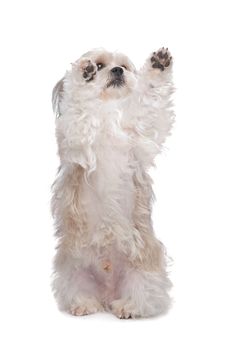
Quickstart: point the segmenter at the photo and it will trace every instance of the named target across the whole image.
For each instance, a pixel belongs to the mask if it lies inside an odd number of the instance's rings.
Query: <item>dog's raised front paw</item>
[[[159,69],[162,71],[164,71],[170,64],[172,60],[172,57],[167,47],[166,50],[164,47],[158,50],[159,51],[154,52],[151,58],[151,60],[152,68]]]
[[[93,80],[95,75],[96,75],[97,69],[97,67],[91,60],[87,59],[82,59],[79,64],[80,67],[82,71],[82,75],[84,79],[88,82],[92,81]]]

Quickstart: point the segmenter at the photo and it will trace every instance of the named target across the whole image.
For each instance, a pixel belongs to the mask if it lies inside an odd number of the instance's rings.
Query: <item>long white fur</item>
[[[56,132],[61,163],[58,175],[53,187],[52,209],[55,219],[58,241],[58,248],[54,263],[55,273],[53,287],[60,308],[75,315],[81,315],[104,310],[112,312],[120,318],[153,316],[165,312],[171,303],[168,292],[171,285],[166,272],[165,252],[163,246],[156,238],[153,231],[151,216],[153,198],[152,183],[148,171],[154,164],[154,158],[162,150],[162,146],[172,127],[174,116],[170,97],[173,91],[172,76],[172,64],[163,71],[152,68],[150,56],[140,71],[137,71],[127,57],[118,53],[108,53],[100,48],[89,52],[72,64],[72,69],[68,71],[55,87],[53,93],[53,105],[56,115]],[[128,65],[124,72],[126,86],[118,87],[107,87],[111,68],[119,66],[123,63]],[[105,68],[97,72],[92,81],[87,82],[83,77],[83,67],[90,61],[95,65],[100,58],[105,60],[106,64]]]

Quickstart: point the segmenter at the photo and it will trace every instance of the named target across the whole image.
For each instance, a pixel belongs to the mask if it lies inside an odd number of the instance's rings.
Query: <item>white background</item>
[[[233,142],[232,103],[233,79],[232,18],[231,1],[184,1],[125,1],[77,1],[9,1],[1,1],[0,17],[1,52],[0,79],[1,98],[0,125],[1,192],[0,284],[1,349],[102,349],[177,349],[181,350],[206,349],[232,349],[233,303],[232,269],[233,265],[233,216],[232,209],[233,187],[233,171],[232,162]],[[50,186],[53,182],[58,164],[54,131],[54,118],[50,104],[51,91],[57,80],[61,78],[69,64],[87,50],[100,46],[110,50],[121,50],[129,56],[139,68],[150,52],[162,46],[168,46],[174,58],[174,78],[177,91],[174,97],[177,120],[172,136],[167,143],[167,151],[157,158],[157,169],[154,173],[156,200],[154,220],[157,234],[167,247],[169,253],[174,259],[171,276],[173,283],[174,306],[168,315],[157,319],[141,320],[118,320],[112,315],[98,314],[81,318],[70,317],[58,312],[50,288],[51,263],[55,245],[52,222],[49,208]]]

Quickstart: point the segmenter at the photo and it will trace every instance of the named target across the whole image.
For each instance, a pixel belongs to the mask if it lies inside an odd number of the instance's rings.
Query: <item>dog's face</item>
[[[92,102],[97,98],[104,102],[107,101],[123,99],[127,98],[135,88],[137,81],[137,73],[134,66],[127,56],[119,53],[111,53],[101,49],[96,49],[85,54],[72,64],[72,68],[56,85],[53,90],[52,99],[54,111],[58,117],[62,114],[61,109],[61,105],[64,95],[72,93],[73,96],[77,96],[77,99],[87,101],[91,100]]]
[[[83,74],[82,74],[86,85],[84,85],[89,91],[94,89],[102,100],[116,98],[126,97],[133,89],[136,83],[136,71],[134,66],[127,56],[119,53],[111,53],[101,49],[99,49],[88,52],[81,57],[74,65],[82,65]]]

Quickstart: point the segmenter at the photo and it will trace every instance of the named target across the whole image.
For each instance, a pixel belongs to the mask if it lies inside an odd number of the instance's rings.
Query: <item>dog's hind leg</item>
[[[57,255],[55,261],[55,268],[56,272],[53,284],[54,293],[60,309],[77,316],[85,315],[97,312],[103,310],[100,300],[99,289],[98,283],[96,282],[95,277],[91,268],[84,268],[79,266],[78,260],[61,251]]]

